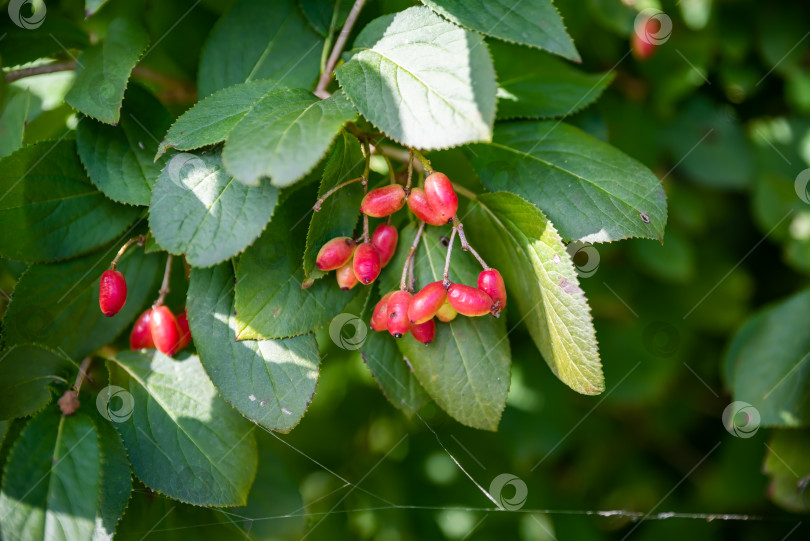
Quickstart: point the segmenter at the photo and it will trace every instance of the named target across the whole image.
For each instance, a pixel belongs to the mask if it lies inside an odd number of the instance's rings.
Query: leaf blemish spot
[[[642,212],[639,213],[641,219],[643,223],[647,224],[650,223],[650,219],[648,215],[646,213]]]

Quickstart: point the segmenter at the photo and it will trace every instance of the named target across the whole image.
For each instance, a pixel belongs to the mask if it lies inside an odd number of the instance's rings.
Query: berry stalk
[[[408,287],[406,283],[407,273],[413,259],[425,225],[425,223],[421,222],[414,240],[408,252],[405,263],[403,267],[400,284],[400,290],[408,290]]]
[[[126,251],[132,244],[137,243],[139,247],[143,245],[146,239],[145,235],[139,235],[129,239],[119,250],[110,265],[110,270],[116,270],[116,266],[119,261]]]
[[[475,257],[481,265],[484,270],[490,270],[490,268],[483,259],[468,242],[464,233],[463,229],[463,225],[460,220],[454,217],[454,227],[457,227],[461,245],[462,250],[471,252]]]
[[[367,183],[364,177],[358,177],[353,179],[346,181],[336,186],[329,190],[322,196],[318,199],[313,207],[313,211],[317,212],[321,210],[321,207],[325,200],[336,192],[345,187],[355,182],[362,181],[365,187]]]
[[[443,284],[446,290],[449,288],[451,284],[449,278],[449,269],[451,260],[451,256],[454,242],[457,232],[457,228],[455,224],[454,224],[448,244],[447,249],[446,258],[443,276]]]
[[[370,174],[370,164],[371,152],[369,144],[366,139],[362,144],[362,148],[365,160],[365,163],[363,177],[364,195],[368,193],[368,181]],[[363,237],[364,242],[370,242],[368,215],[363,213]]]
[[[157,299],[153,305],[153,309],[162,305],[163,305],[165,298],[168,294],[170,290],[169,287],[169,280],[171,271],[172,261],[173,257],[172,254],[168,254],[166,265],[165,267],[163,280],[159,291],[159,295]]]

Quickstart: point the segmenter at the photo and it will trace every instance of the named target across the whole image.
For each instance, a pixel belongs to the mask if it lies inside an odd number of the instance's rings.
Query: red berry
[[[371,237],[371,241],[373,245],[378,251],[380,255],[381,266],[385,267],[391,259],[395,253],[398,240],[398,232],[396,228],[387,224],[380,224],[374,231]]]
[[[375,331],[383,331],[388,329],[388,314],[387,309],[388,301],[394,292],[389,292],[382,297],[375,307],[371,319],[370,326]]]
[[[416,217],[430,225],[444,225],[448,222],[442,219],[429,204],[424,190],[420,188],[412,188],[408,198],[408,206],[411,211]]]
[[[456,318],[458,313],[446,300],[445,303],[440,307],[436,313],[436,318],[443,322],[449,322]]]
[[[414,295],[410,303],[408,310],[409,321],[413,324],[420,324],[432,319],[440,307],[445,303],[447,296],[447,291],[441,281],[436,281],[427,285]]]
[[[446,223],[454,217],[458,208],[458,198],[448,177],[442,173],[434,172],[425,179],[424,190],[428,203],[438,217]]]
[[[485,292],[473,287],[460,284],[452,284],[448,291],[448,303],[459,313],[466,316],[481,316],[489,313],[493,305],[492,298]]]
[[[107,270],[102,275],[100,280],[99,295],[99,304],[102,312],[105,316],[110,317],[118,313],[122,308],[126,301],[127,288],[125,278],[121,272],[113,270]]]
[[[347,291],[353,288],[358,282],[358,280],[354,272],[352,259],[343,266],[336,270],[336,277],[338,285],[342,290]]]
[[[353,259],[353,269],[355,275],[360,282],[366,285],[372,283],[379,276],[381,269],[381,263],[380,254],[374,246],[369,242],[364,242],[357,246]]]
[[[406,334],[410,328],[410,323],[408,317],[408,309],[411,298],[411,294],[403,290],[399,290],[394,292],[388,300],[387,306],[388,318],[388,330],[395,338],[399,338]]]
[[[162,305],[152,309],[150,325],[151,334],[156,348],[161,352],[172,357],[179,350],[179,346],[181,342],[181,334],[175,317],[167,307]]]
[[[400,184],[393,184],[372,190],[366,194],[361,202],[360,211],[368,216],[380,218],[388,216],[401,209],[405,202],[405,190]]]
[[[495,269],[483,270],[479,275],[478,280],[478,288],[488,294],[493,300],[493,304],[491,312],[493,316],[498,317],[506,304],[506,288],[501,274]]]
[[[177,324],[180,334],[180,341],[176,351],[180,351],[184,349],[190,344],[192,339],[189,326],[187,312],[184,311],[181,315],[177,317]]]
[[[631,49],[635,58],[642,61],[647,59],[653,55],[657,47],[654,36],[659,32],[660,26],[660,22],[653,18],[649,18],[645,21],[639,21],[634,29],[631,38]]]
[[[348,262],[352,256],[356,243],[351,237],[335,237],[322,246],[318,254],[316,260],[316,265],[320,271],[329,271],[338,269]]]
[[[152,309],[150,308],[140,315],[132,329],[130,335],[130,349],[134,350],[145,349],[151,349],[155,347],[151,332],[150,324]]]
[[[430,344],[433,340],[435,336],[436,328],[435,320],[432,318],[420,324],[413,324],[410,330],[415,339],[426,345]]]

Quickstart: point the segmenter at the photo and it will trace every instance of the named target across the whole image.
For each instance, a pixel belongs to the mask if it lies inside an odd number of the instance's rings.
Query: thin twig
[[[449,288],[451,284],[449,278],[449,270],[451,259],[451,255],[456,234],[457,234],[457,227],[454,223],[448,245],[447,247],[446,258],[443,276],[443,284],[446,290]]]
[[[325,90],[332,78],[332,73],[335,68],[353,27],[366,0],[356,0],[336,40],[326,64],[323,72],[320,77],[314,94],[323,99],[331,95]]]
[[[172,258],[173,258],[172,254],[168,254],[164,275],[161,287],[159,291],[159,295],[157,299],[153,305],[153,308],[163,305],[165,298],[168,294],[170,290],[169,287],[169,281],[171,272]]]
[[[85,378],[90,379],[87,373],[92,357],[89,356],[84,358],[80,366],[74,385],[70,388],[66,390],[57,402],[64,416],[68,416],[72,415],[79,408],[80,404],[78,396],[81,386]]]
[[[408,159],[408,170],[406,187],[405,188],[406,198],[406,202],[411,190],[412,185],[413,169],[413,152],[409,150]]]
[[[110,265],[110,270],[115,270],[118,263],[120,259],[131,245],[137,242],[138,246],[143,246],[146,239],[144,235],[139,235],[129,239],[119,250]]]
[[[370,175],[370,166],[371,150],[368,141],[363,141],[362,148],[365,159],[363,178],[364,195],[368,193],[368,183]],[[368,215],[364,213],[363,216],[363,238],[364,242],[370,242],[369,231],[369,226]]]
[[[421,222],[414,240],[408,252],[401,276],[400,286],[400,290],[408,290],[406,282],[407,272],[409,268],[410,262],[413,259],[419,242],[426,222]]]
[[[486,263],[482,257],[474,250],[467,240],[463,230],[463,224],[458,220],[454,218],[454,227],[456,223],[457,224],[459,239],[460,237],[461,246],[462,250],[471,252],[476,258],[483,268],[485,270],[490,270],[490,267]]]
[[[23,78],[44,74],[65,71],[71,71],[76,69],[76,61],[66,61],[64,62],[56,62],[25,68],[15,70],[11,70],[5,73],[6,82],[13,82]]]
[[[73,388],[77,393],[79,392],[82,384],[85,379],[90,379],[87,374],[90,365],[92,361],[92,357],[89,356],[84,358],[79,368],[79,373],[78,371],[77,377],[74,383]]]
[[[336,192],[345,187],[353,183],[364,180],[364,177],[358,177],[353,179],[346,181],[336,186],[329,190],[322,196],[318,199],[313,207],[313,211],[317,212],[321,210],[321,207],[325,200]]]

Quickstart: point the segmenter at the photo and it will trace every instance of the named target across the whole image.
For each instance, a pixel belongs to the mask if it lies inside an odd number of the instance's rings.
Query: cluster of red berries
[[[436,330],[434,317],[443,322],[450,322],[459,314],[467,316],[481,316],[489,313],[498,318],[506,303],[506,292],[503,280],[499,272],[486,266],[481,259],[484,269],[479,275],[477,287],[451,283],[448,278],[428,284],[414,295],[404,284],[404,272],[400,290],[386,293],[374,308],[370,327],[377,332],[387,330],[398,339],[409,332],[422,343],[428,344],[433,340]],[[452,224],[454,229],[453,239],[462,226],[456,217],[458,198],[452,183],[446,175],[435,171],[426,177],[423,188],[416,187],[408,190],[399,184],[393,184],[372,190],[366,194],[361,203],[360,210],[366,217],[384,218],[400,210],[406,203],[410,211],[425,224],[440,226]],[[381,224],[368,241],[358,244],[350,237],[338,237],[327,242],[318,253],[316,264],[321,271],[337,270],[337,282],[346,291],[359,282],[369,284],[379,276],[380,270],[392,259],[397,243],[397,231],[392,225]],[[463,249],[467,250],[466,241],[461,232]]]

